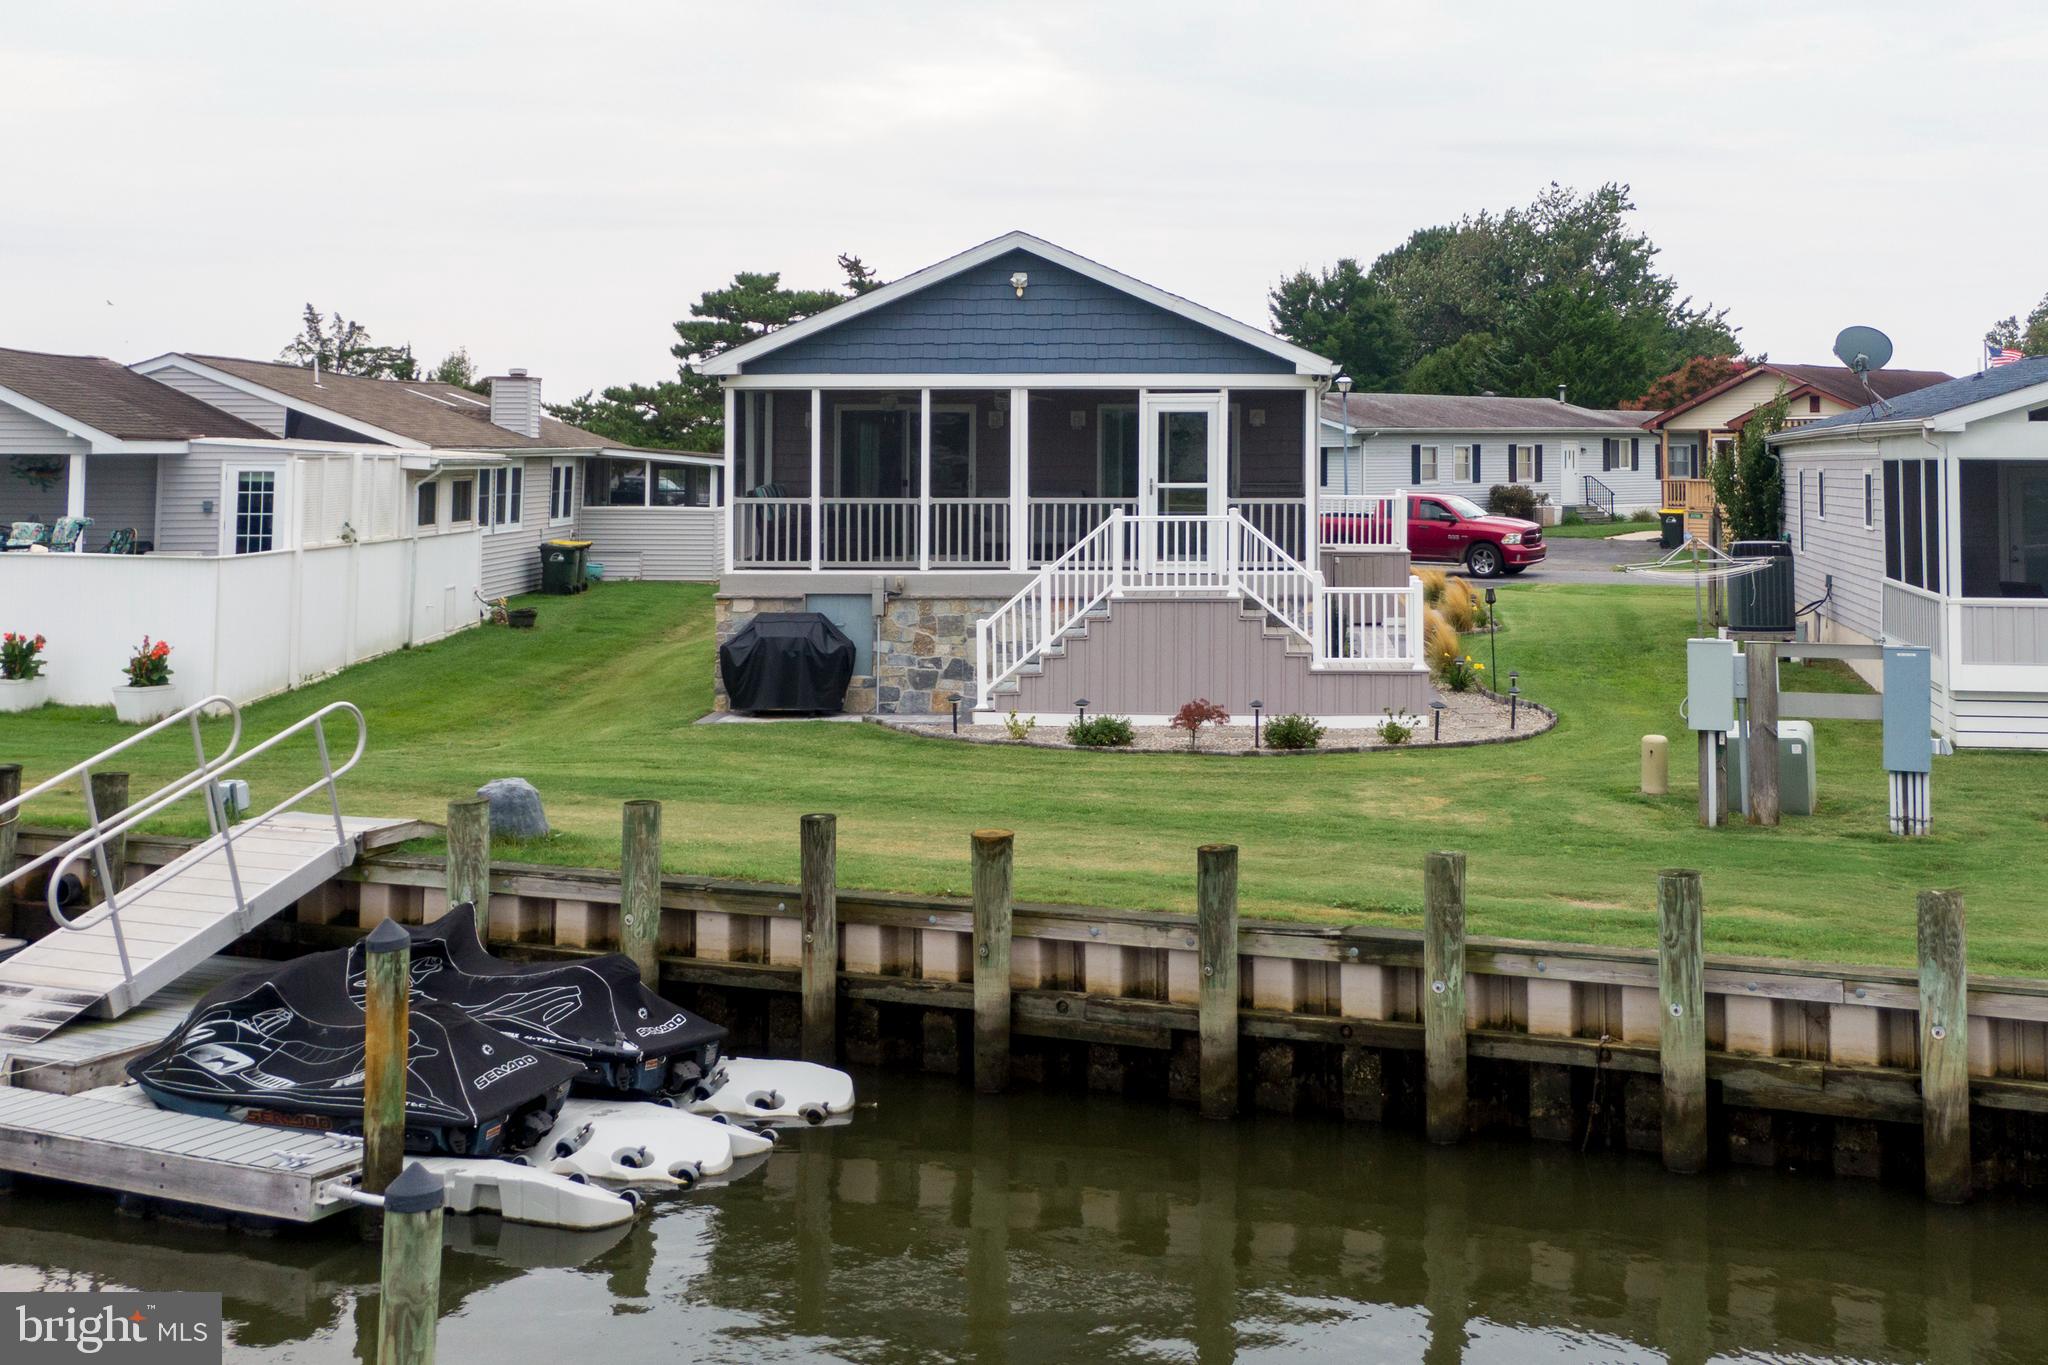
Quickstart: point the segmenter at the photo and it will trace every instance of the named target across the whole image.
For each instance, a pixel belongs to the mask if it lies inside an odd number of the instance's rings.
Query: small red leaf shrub
[[[1224,708],[1203,697],[1185,703],[1176,713],[1170,722],[1170,727],[1184,729],[1190,734],[1190,749],[1198,747],[1199,732],[1204,725],[1220,726],[1230,722],[1230,713]]]

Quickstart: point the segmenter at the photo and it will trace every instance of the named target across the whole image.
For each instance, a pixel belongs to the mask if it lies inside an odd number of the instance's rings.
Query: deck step
[[[38,1042],[86,1011],[117,1018],[354,863],[364,838],[409,821],[346,817],[338,838],[332,816],[290,812],[233,831],[233,868],[221,837],[214,835],[120,892],[118,920],[107,917],[82,930],[57,930],[0,961],[0,1049]],[[235,893],[237,874],[246,911],[238,910]]]

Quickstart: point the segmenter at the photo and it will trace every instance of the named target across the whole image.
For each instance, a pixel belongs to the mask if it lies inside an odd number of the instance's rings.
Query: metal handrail
[[[218,779],[309,728],[314,734],[323,776],[241,825],[242,833],[258,827],[326,787],[338,845],[346,845],[347,837],[338,797],[337,780],[355,766],[367,748],[366,720],[354,703],[332,702],[259,744],[157,792],[144,803],[127,808],[119,822],[110,826],[98,821],[90,839],[71,848],[50,878],[46,900],[54,924],[64,931],[81,931],[110,920],[125,979],[132,983],[133,975],[119,919],[120,901],[106,864],[106,845],[177,802],[203,791],[210,821],[222,842],[235,898],[238,924],[248,928],[248,907],[234,851],[236,831],[221,809]],[[58,902],[63,873],[85,856],[93,856],[100,867],[105,903],[74,920],[64,914]],[[333,763],[326,736],[326,719],[344,713],[354,721],[356,737],[352,753],[338,767]]]
[[[242,733],[241,708],[225,695],[214,694],[176,712],[24,792],[0,806],[0,825],[14,821],[27,803],[77,778],[84,794],[88,820],[87,829],[13,869],[0,869],[0,890],[55,860],[66,859],[71,850],[85,848],[104,826],[91,791],[91,772],[120,754],[183,722],[190,725],[197,766],[168,784],[175,786],[213,775],[238,749]],[[210,759],[205,751],[200,723],[203,711],[223,707],[233,723],[227,745],[220,753]]]

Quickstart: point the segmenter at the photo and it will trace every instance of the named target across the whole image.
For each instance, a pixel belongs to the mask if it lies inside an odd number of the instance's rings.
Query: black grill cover
[[[739,629],[720,649],[721,674],[733,709],[743,711],[837,712],[841,710],[854,667],[854,643],[826,617],[817,613],[761,613]]]

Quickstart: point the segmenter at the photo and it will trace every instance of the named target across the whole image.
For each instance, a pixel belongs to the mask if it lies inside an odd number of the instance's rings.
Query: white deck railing
[[[1010,504],[1008,498],[932,498],[930,505],[928,560],[933,567],[1007,567],[1010,557]]]
[[[1305,533],[1308,523],[1307,503],[1302,497],[1252,498],[1234,498],[1228,500],[1228,506],[1241,511],[1245,520],[1294,558],[1306,561],[1311,558],[1309,551],[1312,547]]]
[[[913,499],[882,500],[859,498],[826,498],[819,501],[820,533],[820,564],[825,567],[918,567],[918,518],[920,503]]]
[[[1031,498],[1028,504],[1029,523],[1028,562],[1035,567],[1055,563],[1080,544],[1118,512],[1135,515],[1139,507],[1134,499],[1076,497],[1072,498]]]
[[[977,621],[976,709],[988,710],[995,689],[1041,655],[1093,609],[1116,596],[1231,596],[1250,601],[1310,644],[1315,668],[1420,668],[1423,664],[1421,586],[1414,578],[1400,588],[1330,588],[1319,571],[1306,567],[1234,507],[1221,517],[1132,515],[1118,509],[990,616]]]
[[[810,504],[807,498],[735,498],[730,507],[735,562],[753,567],[808,567],[810,559]]]
[[[1367,548],[1405,551],[1408,547],[1408,495],[1404,490],[1385,494],[1346,495],[1323,493],[1319,499],[1319,545],[1323,548]]]

